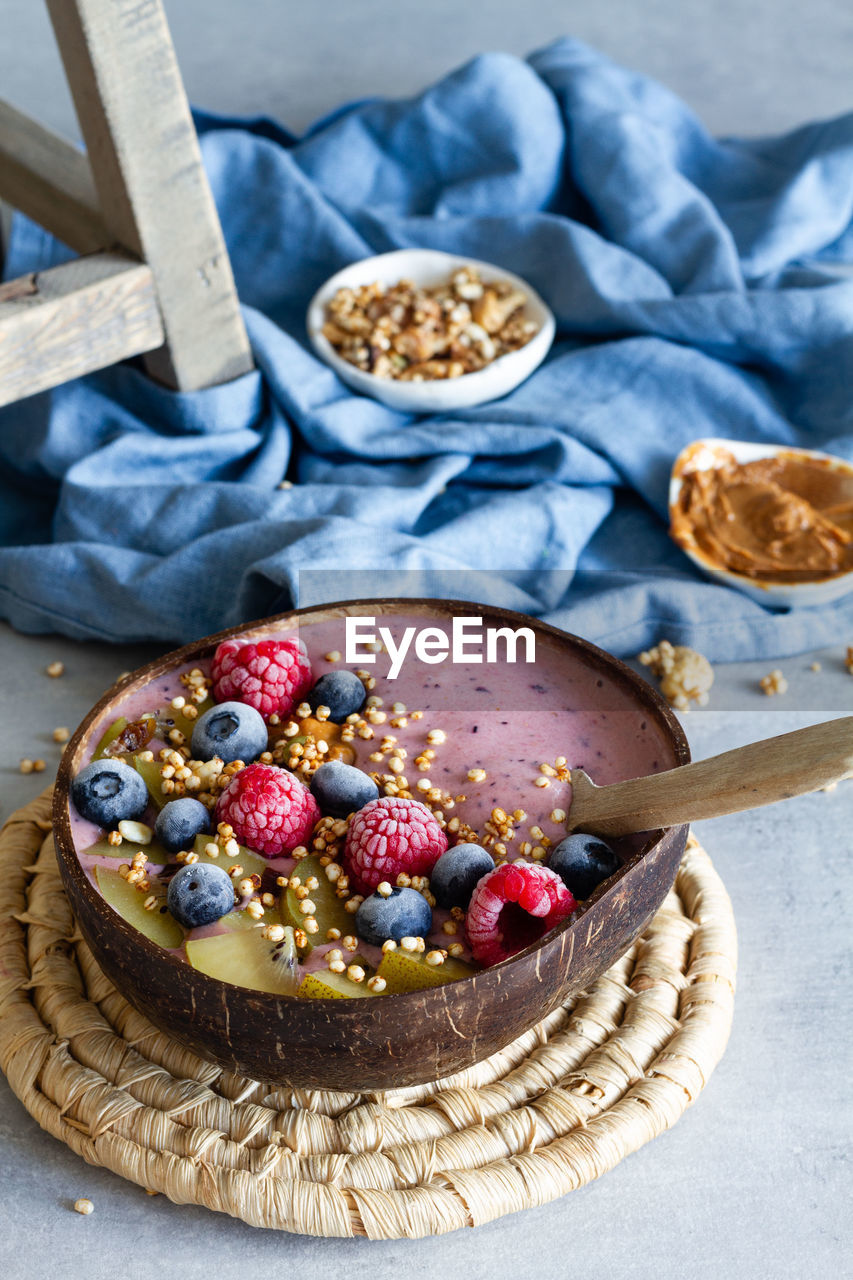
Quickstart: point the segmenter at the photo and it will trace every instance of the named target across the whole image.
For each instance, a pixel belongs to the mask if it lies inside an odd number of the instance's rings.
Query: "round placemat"
[[[601,979],[501,1052],[465,1072],[428,1085],[385,1093],[349,1094],[278,1089],[222,1071],[175,1044],[129,1006],[102,974],[77,930],[62,887],[51,842],[49,792],[13,815],[0,834],[0,1063],[12,1088],[40,1125],[84,1157],[178,1203],[199,1204],[261,1226],[320,1236],[421,1237],[484,1223],[508,1213],[554,1200],[594,1179],[675,1122],[700,1092],[724,1050],[732,1018],[737,935],[728,896],[705,851],[691,838],[671,893],[643,936]]]

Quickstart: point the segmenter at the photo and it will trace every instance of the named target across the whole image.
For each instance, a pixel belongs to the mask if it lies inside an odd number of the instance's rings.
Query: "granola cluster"
[[[662,694],[672,706],[681,711],[689,710],[691,700],[702,706],[707,704],[714,677],[712,666],[703,655],[685,646],[674,646],[664,638],[655,647],[638,655],[639,663],[650,668],[653,674],[658,677]]]
[[[360,369],[383,378],[416,382],[457,377],[483,369],[497,358],[525,346],[537,331],[537,325],[525,317],[526,294],[507,281],[482,281],[476,268],[466,266],[455,273],[449,282],[426,289],[404,279],[389,287],[376,283],[357,288],[340,288],[328,304],[323,334],[341,357]]]

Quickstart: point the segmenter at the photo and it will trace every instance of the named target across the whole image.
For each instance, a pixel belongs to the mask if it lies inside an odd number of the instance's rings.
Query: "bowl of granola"
[[[314,296],[307,311],[307,331],[314,350],[351,388],[406,413],[437,413],[475,406],[508,394],[534,371],[547,355],[555,335],[555,316],[527,281],[493,264],[434,250],[406,249],[367,258],[352,264],[332,276]]]

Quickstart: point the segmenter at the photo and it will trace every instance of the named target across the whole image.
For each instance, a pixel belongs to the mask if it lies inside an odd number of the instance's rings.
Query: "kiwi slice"
[[[385,993],[394,994],[439,986],[472,976],[476,971],[473,967],[455,958],[447,957],[441,965],[431,966],[425,962],[425,953],[406,952],[399,947],[392,951],[385,952],[377,972],[386,982]]]
[[[310,855],[297,862],[291,874],[299,878],[302,885],[313,876],[318,880],[318,888],[309,890],[308,899],[316,906],[315,917],[319,927],[316,934],[308,935],[309,949],[312,937],[319,943],[327,941],[327,930],[334,928],[340,931],[341,936],[355,933],[355,916],[345,910],[344,901],[336,897],[334,884],[328,880],[318,856]],[[303,928],[305,916],[300,910],[300,900],[293,889],[289,888],[281,900],[281,914],[283,923],[298,928]]]
[[[203,833],[195,838],[193,847],[200,863],[214,863],[220,866],[225,870],[230,866],[239,865],[243,867],[243,876],[250,876],[256,873],[262,876],[269,865],[266,859],[241,845],[238,854],[233,858],[223,852],[220,845],[219,857],[213,858],[205,852],[205,847],[211,843],[216,843],[215,836]]]
[[[366,980],[356,983],[343,974],[336,973],[329,970],[319,970],[306,974],[298,988],[297,995],[302,998],[316,998],[331,999],[371,997],[380,994],[368,988]]]
[[[92,760],[97,760],[104,757],[109,746],[117,738],[127,725],[128,721],[126,717],[120,717],[109,726],[99,741],[93,754]]]
[[[158,809],[162,809],[170,798],[162,789],[161,764],[156,759],[150,760],[143,759],[138,755],[133,755],[130,761],[145,781],[151,799]]]
[[[160,843],[153,839],[148,845],[135,844],[131,841],[124,840],[119,846],[110,845],[107,839],[101,839],[88,848],[82,851],[83,854],[111,858],[124,861],[130,861],[136,852],[144,852],[149,862],[158,865],[165,865],[171,862],[175,856],[166,851]]]
[[[233,912],[224,918],[225,931],[203,938],[187,941],[185,950],[190,964],[197,970],[225,982],[278,995],[294,995],[299,983],[298,959],[292,928],[286,926],[284,941],[275,944],[266,938],[255,920],[244,912]]]
[[[99,888],[106,902],[125,920],[152,941],[164,948],[178,948],[183,941],[184,931],[168,911],[166,904],[166,888],[154,881],[148,891],[139,890],[112,869],[99,866],[95,868],[95,877]],[[151,910],[146,910],[144,903],[153,893],[158,899],[158,906]]]

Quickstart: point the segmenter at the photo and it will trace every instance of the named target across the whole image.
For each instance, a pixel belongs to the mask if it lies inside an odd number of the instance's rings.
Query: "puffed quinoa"
[[[788,683],[781,670],[777,668],[773,670],[762,678],[759,683],[762,690],[767,696],[780,695],[785,693],[788,688]]]
[[[70,736],[70,730],[66,727],[58,727],[53,730],[52,736],[54,741],[58,743],[63,743],[67,742]]]
[[[87,1198],[78,1198],[74,1204],[74,1210],[79,1214],[86,1216],[90,1215],[94,1210],[94,1205],[92,1201]]]
[[[65,669],[64,664],[60,661],[53,661],[45,669],[48,676],[52,678],[60,678],[64,673]]]
[[[367,982],[367,988],[377,994],[379,994],[385,990],[387,984],[385,979],[377,974],[371,977]]]
[[[638,661],[649,669],[659,679],[661,692],[674,708],[683,711],[689,710],[690,702],[694,701],[700,706],[706,705],[714,678],[712,665],[702,654],[685,646],[673,646],[668,640],[661,640],[658,645],[639,654]]]
[[[475,782],[481,782],[487,779],[487,773],[485,769],[477,767],[468,770],[467,775],[468,780]]]

